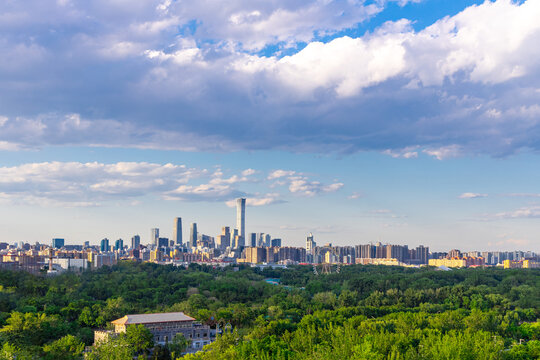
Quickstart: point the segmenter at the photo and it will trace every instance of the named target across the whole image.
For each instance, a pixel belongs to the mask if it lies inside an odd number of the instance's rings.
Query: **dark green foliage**
[[[93,343],[93,329],[106,327],[110,321],[130,313],[182,311],[213,327],[231,324],[235,331],[222,336],[204,352],[186,357],[198,359],[497,359],[540,359],[540,271],[535,269],[466,269],[442,272],[427,268],[419,269],[378,266],[343,266],[339,274],[315,276],[310,266],[299,266],[286,269],[259,269],[241,266],[237,272],[233,267],[217,268],[193,264],[187,269],[179,267],[124,262],[112,267],[107,267],[77,275],[69,273],[49,278],[18,272],[0,271],[0,359],[79,359],[82,346]],[[88,355],[89,359],[125,359],[134,357],[178,358],[189,343],[181,335],[165,346],[154,346],[151,336],[144,327],[129,327],[127,333],[97,347]],[[282,285],[267,285],[264,278],[279,278]]]
[[[151,332],[143,325],[132,325],[127,327],[126,334],[126,338],[135,352],[137,354],[146,353],[148,349],[152,348],[154,344],[153,340],[153,336]]]

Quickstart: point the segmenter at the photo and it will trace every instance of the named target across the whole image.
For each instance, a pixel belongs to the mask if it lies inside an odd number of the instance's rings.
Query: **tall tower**
[[[224,227],[222,227],[222,235],[224,240],[221,245],[221,249],[225,249],[231,245],[231,238],[230,227],[226,226]]]
[[[157,228],[152,228],[151,231],[151,236],[150,240],[152,245],[158,246],[159,233],[159,229]]]
[[[237,224],[236,226],[238,230],[238,235],[243,238],[245,239],[245,211],[246,199],[244,198],[239,198],[236,200],[237,206]]]
[[[197,239],[198,235],[197,230],[197,225],[196,223],[192,223],[190,229],[190,236],[189,240],[188,247],[196,247],[197,245]]]
[[[316,245],[314,238],[312,233],[310,233],[306,240],[306,253],[311,254],[313,254],[314,249]]]
[[[176,245],[182,245],[183,241],[182,234],[182,220],[180,217],[176,217],[174,221],[173,234],[173,241],[174,239]]]
[[[131,248],[134,249],[138,248],[140,244],[140,236],[138,235],[134,235],[131,239]]]

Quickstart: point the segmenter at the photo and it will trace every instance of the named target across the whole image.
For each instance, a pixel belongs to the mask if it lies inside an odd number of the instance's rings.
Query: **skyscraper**
[[[169,245],[169,240],[168,238],[160,237],[159,239],[158,237],[158,242],[157,247],[160,248],[167,248]]]
[[[176,217],[174,222],[173,235],[173,241],[174,239],[176,245],[182,245],[183,241],[182,236],[182,220],[180,217]]]
[[[108,252],[110,250],[109,241],[107,238],[101,240],[100,248],[101,252]]]
[[[64,245],[64,239],[60,238],[53,238],[52,241],[52,247],[55,248],[59,249],[63,247]]]
[[[134,249],[138,248],[140,244],[140,236],[138,235],[134,235],[131,239],[131,248]]]
[[[222,228],[222,233],[218,238],[218,247],[221,249],[225,249],[231,245],[231,238],[230,227],[226,226]]]
[[[157,228],[152,228],[151,231],[151,239],[150,237],[151,244],[155,245],[156,246],[158,245],[159,233],[159,229]]]
[[[190,239],[189,237],[188,247],[196,247],[197,245],[197,239],[198,235],[197,230],[197,225],[196,223],[192,223],[190,229]]]
[[[316,246],[313,235],[314,234],[310,233],[306,240],[306,252],[309,254],[313,255],[314,250]]]
[[[257,234],[255,233],[250,233],[250,235],[249,239],[250,239],[249,243],[248,243],[250,247],[256,247],[257,245]]]
[[[244,198],[238,198],[236,202],[237,204],[237,224],[236,226],[238,230],[238,235],[243,238],[245,239],[245,211],[246,199]]]
[[[124,245],[123,244],[123,239],[119,238],[121,239],[117,239],[115,242],[114,250],[119,251],[123,250]]]

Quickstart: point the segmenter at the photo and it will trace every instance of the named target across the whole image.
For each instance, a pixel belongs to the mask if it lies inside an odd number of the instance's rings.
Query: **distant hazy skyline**
[[[50,242],[53,237],[65,238],[67,244],[90,242],[95,245],[103,238],[128,240],[137,233],[148,244],[150,228],[160,228],[160,236],[173,237],[174,217],[182,217],[184,239],[188,239],[189,223],[196,222],[200,233],[217,236],[222,226],[235,227],[235,198],[247,197],[246,233],[264,232],[283,239],[283,245],[303,246],[310,231],[319,245],[326,242],[342,245],[376,242],[429,246],[434,250],[540,250],[540,22],[540,1],[397,0],[363,1],[330,0],[128,1],[32,0],[0,4],[0,241]]]

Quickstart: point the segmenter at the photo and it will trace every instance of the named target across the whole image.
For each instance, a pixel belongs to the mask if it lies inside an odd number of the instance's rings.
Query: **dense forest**
[[[540,359],[540,270],[483,268],[446,271],[382,266],[346,266],[338,273],[317,276],[309,266],[298,266],[285,269],[259,269],[245,266],[218,268],[193,264],[186,268],[143,263],[123,262],[117,265],[79,274],[65,273],[55,277],[40,277],[21,272],[0,271],[0,359],[82,359],[85,348],[93,343],[93,330],[107,327],[110,321],[132,313],[182,311],[211,326],[230,323],[233,330],[225,333],[199,353],[184,356],[184,359],[418,359]],[[177,359],[184,345],[174,341],[165,347],[155,346],[144,331],[135,331],[87,351],[86,358],[131,359]],[[266,283],[267,278],[279,279],[279,285]]]

